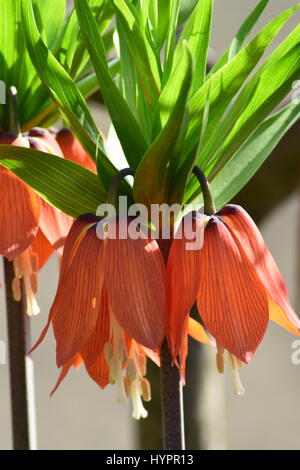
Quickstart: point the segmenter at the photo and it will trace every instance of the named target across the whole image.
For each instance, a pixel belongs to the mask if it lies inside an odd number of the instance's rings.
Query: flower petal
[[[88,229],[92,225],[99,219],[91,214],[87,214],[74,221],[74,222],[68,235],[62,259],[60,274],[58,285],[57,292],[58,293],[65,282],[65,277],[68,273],[71,265],[73,261],[75,255],[80,241]],[[31,354],[41,343],[46,335],[52,320],[53,316],[56,311],[55,309],[51,309],[48,316],[48,320],[46,325],[43,329],[38,339],[28,353]]]
[[[194,339],[199,342],[206,344],[214,344],[207,334],[203,326],[198,322],[192,318],[190,317],[188,320],[188,335],[189,335]]]
[[[95,164],[89,155],[83,148],[75,137],[72,133],[68,128],[63,128],[57,133],[56,139],[64,155],[64,157],[81,165],[95,173],[96,173],[96,166]]]
[[[168,324],[167,333],[169,349],[174,360],[179,353],[183,339],[186,332],[183,326],[196,299],[199,288],[201,267],[200,262],[200,251],[203,245],[203,234],[204,228],[207,223],[207,216],[200,215],[192,219],[192,229],[196,236],[187,238],[187,221],[189,221],[192,213],[184,217],[174,238],[170,251],[167,264],[167,288],[168,310]],[[192,247],[198,235],[201,243]]]
[[[92,333],[97,323],[103,281],[102,264],[102,241],[98,239],[95,229],[93,228],[86,231],[79,242],[71,263],[67,271],[62,274],[63,278],[63,282],[60,281],[55,299],[51,309],[52,321],[55,336],[57,343],[57,365],[59,367],[67,363],[74,355],[80,351]]]
[[[72,366],[76,369],[78,369],[83,362],[83,360],[78,353],[74,358],[73,358],[66,364],[62,367],[60,374],[54,388],[53,389],[50,394],[51,398],[53,395],[57,390],[59,386],[64,379],[67,375],[69,371]]]
[[[244,209],[239,206],[233,205],[228,205],[218,213],[222,220],[225,222],[229,229],[240,242],[248,258],[253,265],[259,278],[273,301],[270,305],[270,318],[291,332],[299,335],[300,321],[297,315],[291,305],[288,296],[288,291],[285,283],[271,254],[265,244],[261,234],[256,225]]]
[[[34,143],[36,143],[38,146],[37,150],[63,157],[63,152],[56,140],[54,136],[47,130],[39,127],[36,127],[31,129],[28,133],[31,146],[35,147]]]
[[[114,239],[108,237],[104,241],[104,268],[105,284],[107,289],[110,305],[115,316],[120,325],[131,337],[144,346],[154,350],[159,348],[165,335],[166,296],[165,291],[165,266],[163,258],[156,241],[149,239],[141,232],[141,238],[133,239],[129,237],[125,239],[118,238]],[[126,235],[129,221],[121,218],[118,222],[110,221],[110,230],[117,235],[119,230]]]
[[[36,238],[35,238],[30,246],[30,252],[37,255],[38,263],[38,267],[37,265],[38,270],[42,269],[42,268],[53,252],[54,250],[53,248],[41,230],[39,228]]]
[[[91,365],[85,364],[86,368],[87,371],[91,378],[98,384],[101,389],[105,388],[105,386],[109,384],[109,368],[104,357],[104,353],[101,353],[100,355],[95,362]]]
[[[86,365],[90,366],[94,363],[102,352],[103,352],[105,343],[108,342],[110,335],[110,322],[108,301],[107,294],[105,288],[102,289],[101,299],[98,317],[97,322],[95,328],[93,332],[83,347],[80,353],[84,360]]]
[[[11,172],[0,165],[0,184],[1,192],[0,215],[0,254],[5,256],[10,260],[18,256],[27,249],[34,239],[38,230],[40,211],[40,197],[25,183]],[[11,135],[3,134],[0,137],[0,144],[8,144],[27,147],[28,145],[27,139]]]
[[[197,304],[199,313],[207,329],[215,338],[217,343],[243,361],[248,362],[261,341],[264,335],[268,322],[268,307],[267,296],[258,279],[252,265],[239,244],[232,236],[225,224],[216,217],[212,217],[205,231],[205,242],[201,254],[201,278]]]
[[[65,240],[74,220],[73,218],[45,202],[46,201],[41,200],[41,207],[40,228],[47,239],[56,251],[57,250],[61,255],[65,241]]]

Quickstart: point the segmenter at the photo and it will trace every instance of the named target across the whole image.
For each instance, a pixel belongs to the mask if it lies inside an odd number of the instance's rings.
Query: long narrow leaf
[[[170,187],[172,186],[172,175],[174,164],[180,152],[180,139],[182,127],[185,120],[187,99],[191,84],[192,76],[192,58],[186,47],[183,62],[185,70],[184,78],[175,103],[171,116],[159,135],[146,153],[137,170],[134,181],[133,194],[136,202],[146,204],[149,208],[152,203],[158,203],[169,202]]]
[[[54,206],[73,217],[77,217],[85,213],[95,213],[98,205],[106,200],[106,194],[97,176],[93,173],[81,166],[66,159],[31,149],[12,146],[0,145],[0,158],[1,164],[14,173],[39,193],[41,197]]]
[[[135,118],[131,112],[127,104],[111,77],[109,71],[104,46],[99,33],[97,25],[89,8],[88,3],[84,0],[76,0],[75,3],[81,30],[94,65],[100,88],[111,118],[123,149],[125,155],[130,165],[136,167],[145,152],[147,147],[146,142],[139,126]]]
[[[205,105],[208,90],[210,90],[210,121],[206,133],[206,142],[214,132],[217,125],[228,106],[247,78],[258,62],[269,45],[280,30],[292,15],[299,9],[299,5],[289,9],[282,13],[263,28],[259,34],[229,62],[212,76],[198,91],[190,100],[190,110],[191,116],[184,158],[196,147],[201,127],[202,115],[201,111]]]
[[[211,186],[215,203],[217,208],[221,208],[235,196],[253,176],[285,134],[300,117],[300,105],[290,104],[264,121],[250,138],[236,154],[233,158],[218,174],[212,181]]]
[[[129,3],[122,0],[111,0],[113,1],[117,17],[119,22],[122,26],[131,55],[136,67],[137,75],[145,94],[148,105],[153,108],[157,101],[160,90],[160,73],[156,57],[148,41],[145,33],[141,29],[134,13],[133,6]]]

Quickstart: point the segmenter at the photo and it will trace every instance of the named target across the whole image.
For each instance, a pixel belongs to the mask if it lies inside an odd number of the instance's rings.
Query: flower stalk
[[[201,187],[202,192],[203,196],[204,206],[204,213],[207,215],[213,215],[216,211],[216,209],[213,200],[208,181],[205,175],[201,169],[199,167],[195,166],[193,169],[193,173],[197,178]]]
[[[12,423],[13,446],[14,450],[36,450],[36,434],[35,411],[33,364],[32,359],[26,355],[31,343],[30,338],[30,319],[26,312],[26,302],[24,288],[24,282],[21,278],[21,284],[22,296],[19,302],[14,300],[11,286],[14,278],[14,272],[13,263],[4,258],[4,270],[8,333],[9,353],[10,387]]]
[[[183,398],[180,371],[177,367],[172,364],[172,360],[166,339],[162,345],[161,352],[161,402],[162,410],[163,432],[163,446],[164,450],[184,450],[185,448],[184,423],[183,412]]]
[[[26,355],[31,343],[30,338],[30,319],[26,313],[26,298],[24,284],[24,280],[20,278],[21,296],[21,301],[16,301],[13,295],[12,284],[15,277],[13,262],[3,257],[4,263],[5,294],[6,300],[9,353],[10,387],[12,423],[13,446],[14,450],[36,450],[36,433],[35,410],[34,387],[33,360]],[[8,94],[9,122],[9,131],[18,134],[20,133],[17,104],[17,91],[15,87],[10,87]]]

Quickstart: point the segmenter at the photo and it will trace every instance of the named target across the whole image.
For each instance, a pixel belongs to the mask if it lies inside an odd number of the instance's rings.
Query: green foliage
[[[257,170],[287,130],[299,117],[299,104],[291,104],[274,114],[275,109],[290,92],[293,82],[300,77],[300,26],[294,29],[264,61],[264,55],[282,28],[292,16],[299,13],[299,4],[283,12],[263,27],[252,40],[248,40],[249,35],[267,7],[269,0],[261,0],[249,15],[210,72],[206,71],[214,4],[213,0],[77,0],[75,9],[68,18],[63,19],[64,8],[58,9],[58,15],[51,27],[50,14],[40,18],[39,1],[27,0],[13,2],[0,0],[4,13],[1,17],[9,18],[6,29],[0,28],[6,46],[0,45],[0,59],[5,66],[1,78],[20,87],[22,124],[28,126],[29,121],[48,122],[57,115],[57,107],[83,145],[97,161],[102,199],[116,170],[110,160],[101,137],[83,97],[99,87],[128,164],[137,169],[133,191],[135,202],[149,204],[153,202],[181,203],[199,199],[199,187],[191,173],[195,164],[200,166],[211,181],[218,207],[233,197]],[[30,153],[36,159],[34,151],[26,150],[22,157],[22,163],[11,165],[12,171],[35,187],[36,183],[28,180]],[[47,186],[43,195],[61,208],[61,202],[55,199]],[[39,169],[43,182],[52,169],[46,165]],[[132,194],[132,189],[124,182],[120,193]],[[7,168],[11,157],[6,148],[4,161]],[[22,64],[16,64],[20,57],[18,47],[24,52]],[[61,167],[60,191],[64,191]],[[16,23],[20,25],[17,31],[12,27]],[[0,158],[4,156],[0,147]],[[0,118],[4,119],[3,109]]]
[[[41,197],[64,212],[74,217],[77,217],[84,213],[95,213],[99,204],[105,201],[106,194],[96,175],[83,167],[73,162],[66,159],[32,149],[4,145],[0,145],[0,158],[1,164],[21,178],[40,194]]]

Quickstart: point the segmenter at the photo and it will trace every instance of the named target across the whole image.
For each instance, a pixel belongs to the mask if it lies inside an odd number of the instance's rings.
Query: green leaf
[[[66,9],[66,0],[48,0],[46,8],[45,5],[45,0],[34,0],[33,4],[35,12],[35,17],[39,12],[39,22],[40,32],[50,50],[54,50],[60,38],[62,32],[65,19]]]
[[[59,63],[42,41],[39,34],[36,26],[32,7],[31,0],[22,0],[23,15],[23,19],[25,26],[27,46],[33,63],[39,76],[50,92],[61,111],[66,122],[69,123],[76,136],[84,147],[89,153],[91,157],[95,159],[96,149],[101,156],[101,170],[99,177],[107,190],[112,178],[117,171],[105,154],[102,142],[99,137],[99,133],[83,97],[76,85],[65,70]],[[123,190],[129,192],[129,187],[127,183],[123,181],[122,186]]]
[[[60,107],[72,125],[75,133],[85,148],[87,148],[92,156],[94,155],[94,149],[98,134],[97,128],[92,118],[89,110],[81,94],[73,81],[69,76],[65,70],[54,57],[41,39],[35,23],[31,0],[23,0],[22,5],[27,45],[31,59],[39,76],[51,93],[54,99]]]
[[[141,30],[134,6],[130,3],[123,0],[112,0],[114,5],[117,18],[119,23],[123,29],[124,35],[136,69],[137,76],[146,97],[146,101],[150,107],[154,108],[158,99],[160,88],[160,73],[157,59],[155,55],[144,31]]]
[[[242,25],[235,36],[231,45],[228,52],[228,61],[230,61],[241,49],[248,36],[262,14],[269,2],[269,0],[261,0]]]
[[[206,72],[207,58],[208,48],[210,40],[212,17],[214,2],[213,0],[202,0],[197,4],[185,27],[181,36],[180,41],[187,40],[188,46],[193,58],[195,68],[195,72],[191,92],[192,96],[203,84]],[[177,60],[181,60],[179,56]]]
[[[26,53],[21,15],[21,4],[20,0],[0,0],[0,9],[1,13],[0,18],[0,79],[3,83],[1,86],[1,103],[5,95],[5,88],[13,86],[17,87],[19,99],[22,100],[28,83],[35,72]],[[0,105],[0,129],[4,129],[7,124],[7,110],[6,106]]]
[[[179,18],[179,22],[180,26],[182,24],[188,19],[198,2],[199,4],[199,0],[181,0]]]
[[[97,75],[100,89],[111,118],[122,147],[129,164],[135,168],[138,164],[146,150],[147,146],[145,139],[137,122],[126,102],[111,77],[109,71],[104,46],[96,23],[90,10],[87,2],[83,0],[75,0],[76,9],[82,33]]]
[[[210,35],[211,19],[213,4],[213,0],[204,0],[199,2],[188,22],[183,32],[175,52],[172,70],[168,80],[164,87],[159,99],[154,120],[154,125],[153,134],[154,138],[158,134],[169,118],[176,100],[176,95],[180,88],[183,77],[185,73],[185,69],[182,62],[182,58],[186,43],[193,58],[195,69],[193,80],[193,88],[198,87],[202,84],[204,77],[206,66],[208,46]]]
[[[236,34],[231,44],[224,53],[218,60],[212,68],[208,76],[208,77],[215,73],[236,55],[241,49],[247,38],[268,4],[270,0],[261,0],[255,8],[246,19]]]
[[[176,183],[172,179],[176,169],[176,161],[181,150],[182,142],[182,129],[185,124],[187,99],[191,84],[193,69],[191,55],[186,47],[182,60],[185,71],[184,77],[169,119],[159,135],[148,150],[138,168],[134,180],[133,194],[136,202],[146,204],[148,208],[154,203],[158,203],[169,202],[169,197],[171,186]]]
[[[164,59],[163,84],[166,82],[169,77],[172,70],[174,54],[176,41],[177,31],[178,19],[180,8],[180,0],[170,0],[168,3],[169,10],[167,13],[169,18],[169,22],[168,27],[166,33],[166,41]]]
[[[210,112],[210,118],[206,133],[205,144],[214,133],[217,126],[226,109],[262,56],[266,49],[283,26],[292,15],[299,9],[299,4],[282,13],[263,28],[261,32],[244,48],[229,62],[214,74],[204,84],[189,101],[191,119],[190,122],[183,160],[195,151],[201,130],[202,120],[202,111],[206,101],[208,90],[210,90],[210,100],[209,104]]]
[[[219,209],[231,200],[248,182],[264,162],[285,134],[300,117],[300,104],[290,104],[285,107],[264,121],[250,138],[217,175],[211,182],[211,187],[216,207]]]
[[[41,197],[52,205],[75,218],[85,213],[96,213],[97,206],[106,201],[106,194],[97,176],[93,173],[81,166],[69,160],[49,154],[31,149],[6,145],[0,145],[0,163],[32,187]]]
[[[250,80],[216,131],[214,136],[203,151],[200,162],[201,166],[205,170],[209,167],[208,171],[216,173],[235,153],[251,135],[257,127],[291,90],[293,81],[299,76],[300,68],[300,40],[298,45],[294,46],[286,55]]]

